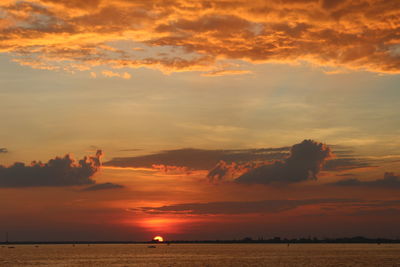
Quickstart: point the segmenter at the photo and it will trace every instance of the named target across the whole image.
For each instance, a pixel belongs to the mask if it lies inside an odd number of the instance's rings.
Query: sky
[[[9,239],[15,241],[150,240],[158,234],[168,240],[227,239],[285,237],[333,237],[356,236],[399,238],[400,208],[400,105],[400,2],[396,0],[276,0],[272,1],[218,0],[94,0],[82,1],[28,0],[24,1],[2,0],[0,6],[0,230],[9,233]]]

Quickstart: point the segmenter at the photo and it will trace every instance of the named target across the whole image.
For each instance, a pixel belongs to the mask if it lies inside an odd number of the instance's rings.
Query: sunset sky
[[[1,0],[0,8],[0,242],[8,231],[10,240],[19,241],[129,240],[146,241],[157,235],[170,239],[238,239],[246,237],[332,237],[357,236],[400,238],[400,1],[396,0],[119,0]]]

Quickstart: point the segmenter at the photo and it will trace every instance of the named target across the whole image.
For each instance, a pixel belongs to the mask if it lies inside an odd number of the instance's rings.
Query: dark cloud
[[[389,188],[396,188],[396,189],[400,188],[400,176],[396,176],[393,172],[385,172],[384,175],[383,179],[379,179],[370,181],[362,181],[358,179],[354,178],[351,178],[342,180],[332,183],[331,184],[331,185],[340,186],[353,186],[358,187],[356,186],[367,187]]]
[[[0,187],[26,187],[49,186],[68,186],[93,184],[96,182],[90,178],[98,171],[101,164],[100,159],[102,155],[102,151],[98,150],[95,156],[85,157],[77,162],[68,154],[62,158],[58,157],[51,159],[46,163],[37,162],[33,162],[28,166],[23,163],[15,163],[9,167],[1,166],[0,164]]]
[[[324,144],[315,142],[311,140],[305,140],[302,142],[292,146],[289,157],[288,157],[283,161],[275,161],[274,163],[256,168],[247,173],[246,173],[235,180],[236,182],[249,184],[254,183],[260,184],[283,183],[291,183],[317,179],[317,175],[320,171],[325,161],[331,156],[331,149]]]
[[[237,214],[260,213],[275,213],[294,209],[301,206],[308,205],[324,204],[347,203],[352,203],[358,201],[353,199],[307,199],[303,200],[266,200],[260,201],[238,202],[220,202],[198,203],[188,203],[164,206],[160,207],[142,207],[133,211],[139,211],[151,214],[175,213],[194,214],[200,215],[207,214]]]
[[[96,184],[85,188],[81,191],[93,191],[104,190],[115,189],[119,189],[124,188],[124,186],[117,184],[107,182],[107,183]]]
[[[0,153],[8,153],[8,149],[6,148],[0,148]]]
[[[131,157],[123,157],[115,158],[102,164],[106,166],[125,167],[145,167],[152,168],[153,165],[182,166],[195,170],[208,170],[214,167],[221,160],[229,164],[233,162],[242,163],[253,161],[261,161],[283,159],[288,155],[289,147],[282,147],[280,148],[268,148],[254,149],[232,150],[214,150],[194,149],[190,148],[184,149],[162,151],[158,153],[147,155]]]

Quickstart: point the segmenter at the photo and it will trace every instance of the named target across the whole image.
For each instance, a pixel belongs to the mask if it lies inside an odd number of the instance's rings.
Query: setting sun
[[[153,239],[153,241],[162,242],[164,241],[163,237],[159,236],[155,236]]]

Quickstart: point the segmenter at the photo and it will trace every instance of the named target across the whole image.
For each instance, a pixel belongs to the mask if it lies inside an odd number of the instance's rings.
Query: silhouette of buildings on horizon
[[[242,239],[224,240],[164,240],[164,242],[158,242],[153,240],[149,241],[74,241],[9,241],[7,233],[5,242],[0,242],[1,245],[12,244],[86,244],[145,244],[153,243],[164,244],[184,244],[189,243],[194,244],[198,243],[209,244],[329,244],[342,243],[351,244],[362,243],[371,244],[375,243],[377,244],[400,243],[400,238],[393,239],[383,238],[369,238],[361,236],[337,238],[326,238],[320,239],[315,237],[301,238],[294,238],[292,239],[277,237],[266,239],[262,237],[255,239],[248,237]]]

